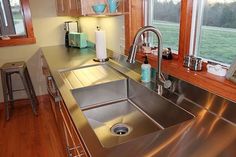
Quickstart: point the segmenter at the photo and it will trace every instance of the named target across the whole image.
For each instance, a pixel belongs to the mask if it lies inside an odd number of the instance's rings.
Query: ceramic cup
[[[99,3],[101,4],[96,4],[92,5],[92,7],[93,11],[97,14],[99,14],[103,13],[106,7],[106,4],[104,3]]]
[[[109,8],[110,13],[115,13],[117,9],[119,4],[118,0],[107,0]]]

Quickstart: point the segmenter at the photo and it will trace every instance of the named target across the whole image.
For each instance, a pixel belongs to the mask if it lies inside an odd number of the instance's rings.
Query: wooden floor
[[[31,107],[28,101],[18,101],[15,105],[15,107],[12,113],[9,121],[5,121],[4,112],[1,105],[0,114],[0,157],[65,157],[66,155],[63,150],[64,149],[60,141],[60,137],[59,137],[50,104],[49,99],[43,99],[38,106],[39,116],[35,117],[32,112]]]

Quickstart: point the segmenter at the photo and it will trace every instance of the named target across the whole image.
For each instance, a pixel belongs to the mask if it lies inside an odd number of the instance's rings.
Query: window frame
[[[36,43],[36,39],[34,35],[33,26],[31,17],[31,13],[29,4],[29,0],[20,0],[23,14],[24,16],[25,27],[26,35],[24,36],[11,36],[10,39],[6,40],[0,39],[0,47],[8,46],[23,45],[28,44],[32,44]]]
[[[199,0],[201,1],[195,0],[193,3],[192,9],[195,13],[192,17],[192,24],[191,28],[192,30],[190,40],[190,55],[193,55],[200,58],[205,62],[210,62],[215,64],[219,64],[223,66],[228,69],[230,66],[230,64],[222,61],[217,61],[217,60],[205,57],[199,55],[200,51],[200,47],[202,44],[202,33],[203,29],[202,26],[204,26],[203,23],[204,11],[205,7],[205,3],[207,3],[207,0]],[[217,27],[216,25],[215,27]],[[222,28],[224,28],[223,26]],[[233,60],[232,61],[233,63]]]
[[[183,60],[184,56],[189,54],[190,42],[191,33],[192,15],[193,0],[181,0],[181,4],[180,23],[179,42],[178,53],[175,57],[178,61],[179,62],[183,63]],[[145,20],[145,15],[144,9],[147,4],[149,0],[135,1],[130,0],[129,3],[131,3],[131,4],[127,6],[130,6],[128,15],[125,15],[125,20],[126,28],[125,26],[126,32],[126,43],[125,54],[128,54],[129,48],[132,43],[134,37],[136,32],[139,31],[137,30],[143,26],[144,26]]]
[[[193,4],[193,0],[182,0],[181,3],[181,10],[180,25],[179,42],[179,48],[178,61],[182,63],[183,63],[184,56],[189,55],[190,41],[191,37],[192,19]]]

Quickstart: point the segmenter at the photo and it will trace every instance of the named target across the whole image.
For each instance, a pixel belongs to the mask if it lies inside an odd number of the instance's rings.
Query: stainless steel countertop
[[[133,140],[129,142],[110,148],[105,148],[101,145],[94,132],[90,126],[86,118],[78,106],[69,89],[59,75],[58,70],[63,70],[83,66],[85,65],[98,64],[91,60],[96,56],[94,50],[90,49],[74,49],[76,48],[67,49],[63,45],[59,46],[43,47],[42,51],[55,81],[78,131],[87,147],[89,152],[92,157],[145,157],[153,156],[158,157],[217,157],[232,157],[236,156],[236,129],[235,125],[222,119],[222,118],[209,112],[205,109],[191,103],[181,106],[197,117],[194,120],[183,123],[179,125],[168,128],[163,131],[155,132]],[[108,64],[112,65],[133,79],[139,80],[140,76],[137,67],[131,65],[123,66],[119,64],[119,55],[114,53],[115,57],[118,58],[116,61],[110,60]]]

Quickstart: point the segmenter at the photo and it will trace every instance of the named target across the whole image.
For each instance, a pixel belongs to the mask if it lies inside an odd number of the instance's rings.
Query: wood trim
[[[0,47],[9,46],[24,45],[28,44],[32,44],[36,43],[36,39],[33,37],[34,38],[30,38],[24,37],[26,38],[15,38],[8,40],[0,40]]]
[[[21,4],[22,6],[23,12],[25,23],[27,35],[28,38],[34,38],[34,35],[32,22],[30,8],[29,4],[29,0],[21,0]]]
[[[70,148],[75,148],[77,147],[77,143],[74,141],[77,140],[73,138],[72,131],[71,129],[72,125],[68,116],[66,112],[67,112],[63,106],[64,106],[62,103],[62,109],[60,109],[62,120],[64,124],[65,128],[65,131],[67,135],[66,136],[68,139],[65,140],[71,141],[67,143],[67,148],[68,146],[70,150]],[[76,148],[75,151],[76,155],[80,155],[79,151]],[[79,142],[78,146],[80,144]],[[74,152],[73,155],[75,155]]]
[[[189,53],[190,41],[191,32],[192,14],[193,0],[182,0],[181,3],[181,10],[180,25],[179,42],[178,60],[181,63],[183,63],[183,57]]]
[[[163,60],[162,63],[162,71],[166,74],[173,76],[181,80],[185,81],[198,87],[208,91],[214,94],[230,100],[234,102],[236,102],[236,84],[233,83],[228,80],[224,77],[214,75],[207,72],[206,67],[207,66],[204,66],[202,71],[192,71],[187,68],[183,67],[183,63],[179,61],[177,56],[174,56],[172,60]],[[156,56],[152,54],[148,54],[149,63],[150,63],[153,68],[157,67],[157,56]],[[143,56],[146,54],[141,53],[137,53],[136,59],[140,61],[141,62],[143,62]]]
[[[131,1],[127,1],[127,6],[126,4],[125,9],[128,13],[129,14],[125,15],[125,20],[124,18],[125,22],[125,54],[128,54],[129,48],[129,47],[131,44],[131,34],[130,30],[131,24],[131,16],[130,18],[131,14]]]
[[[143,26],[144,26],[144,22],[143,5],[143,1],[135,0],[130,0],[126,3],[128,3],[125,7],[125,11],[126,11],[130,14],[125,15],[125,54],[128,54],[129,50],[130,47],[137,31]]]
[[[34,35],[33,28],[33,26],[31,16],[30,8],[29,4],[29,0],[21,0],[21,4],[24,17],[26,33],[28,35],[25,37],[12,37],[11,39],[7,40],[1,40],[0,38],[0,47],[7,46],[23,45],[28,44],[32,44],[36,43],[36,39]]]
[[[78,155],[82,155],[83,153],[84,157],[87,157],[89,153],[88,152],[84,143],[83,143],[80,135],[74,124],[74,123],[69,113],[68,109],[65,104],[63,100],[61,102],[60,100],[61,106],[61,114],[66,126],[68,132],[71,139],[71,141],[73,145],[73,147],[75,147],[80,146],[81,148],[80,149],[76,149],[75,151]]]

